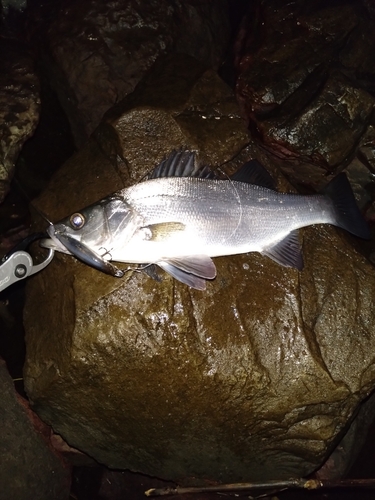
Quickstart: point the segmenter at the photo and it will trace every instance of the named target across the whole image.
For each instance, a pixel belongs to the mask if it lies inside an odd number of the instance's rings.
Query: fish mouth
[[[50,238],[45,238],[40,241],[40,246],[70,255],[75,255],[68,247],[71,245],[66,246],[63,242],[64,240],[69,242],[77,239],[69,235],[64,232],[65,238],[61,238],[57,235],[59,234],[55,225],[51,224],[46,231],[49,237]]]
[[[62,231],[63,232],[56,231],[55,227],[52,225],[48,228],[47,232],[50,237],[40,241],[41,246],[71,255],[87,265],[96,269],[106,274],[119,278],[123,277],[125,272],[115,266],[84,244],[78,239]]]
[[[50,238],[45,238],[41,239],[39,243],[41,247],[54,250],[57,251],[70,255],[72,255],[72,253],[63,245],[61,241],[56,238],[52,237]]]

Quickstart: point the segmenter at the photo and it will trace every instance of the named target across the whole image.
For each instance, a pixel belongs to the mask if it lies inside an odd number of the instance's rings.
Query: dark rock
[[[232,92],[213,70],[209,70],[193,58],[179,54],[160,59],[154,66],[152,72],[139,84],[135,91],[107,113],[91,139],[73,158],[66,163],[65,168],[56,173],[51,181],[56,198],[52,201],[49,196],[42,196],[45,212],[49,218],[55,220],[64,216],[72,209],[72,202],[78,209],[123,187],[128,183],[137,182],[165,156],[171,149],[183,146],[201,150],[201,161],[217,166],[233,158],[251,142]],[[90,174],[82,186],[81,175],[85,168]],[[257,150],[253,146],[252,154]]]
[[[165,482],[158,479],[132,473],[128,471],[118,471],[104,470],[101,479],[100,488],[98,494],[102,500],[121,500],[125,498],[138,499],[145,499],[145,491],[146,491],[152,488],[161,488],[174,487],[175,484]],[[196,500],[206,500],[203,498],[199,498]],[[178,500],[179,499],[175,497],[174,500]]]
[[[272,2],[254,2],[242,27],[237,43],[237,66],[239,70],[237,93],[243,108],[248,117],[251,128],[265,144],[279,156],[293,161],[295,174],[300,180],[305,176],[298,171],[301,160],[312,163],[311,169],[317,168],[332,172],[355,153],[358,142],[370,123],[375,101],[373,95],[374,68],[372,60],[375,43],[375,37],[371,21],[359,2],[347,2],[343,5],[333,2],[315,2],[299,0],[282,4],[276,0]]]
[[[0,423],[1,427],[0,446],[1,463],[0,468],[0,500],[14,499],[19,500],[29,500],[33,498],[40,500],[65,500],[69,499],[70,481],[70,470],[57,455],[48,443],[48,436],[43,436],[46,432],[47,426],[41,422],[35,413],[30,410],[26,401],[16,395],[12,381],[6,370],[5,363],[0,359],[0,383],[1,389],[0,410]]]
[[[0,203],[9,191],[10,182],[14,173],[14,166],[20,151],[25,141],[33,134],[38,122],[40,109],[39,82],[34,70],[34,63],[25,46],[14,40],[0,37],[0,51],[1,55],[0,62]]]
[[[360,407],[358,413],[353,420],[348,430],[338,445],[329,457],[323,467],[316,472],[316,477],[322,480],[327,479],[342,478],[346,476],[349,470],[353,465],[357,459],[360,452],[365,444],[370,427],[374,423],[375,409],[375,394],[372,394]]]
[[[375,130],[373,126],[367,128],[367,133],[363,136],[358,148],[357,155],[359,159],[363,162],[363,164],[367,166],[370,172],[374,175],[375,173]]]
[[[6,254],[21,241],[29,235],[30,229],[30,218],[25,208],[25,204],[21,204],[15,205],[13,196],[8,196],[4,203],[0,207],[0,256],[2,257]]]
[[[359,405],[374,387],[373,353],[375,348],[373,304],[375,293],[375,270],[352,246],[347,236],[327,226],[302,230],[305,268],[301,273],[279,266],[265,257],[253,254],[214,259],[219,273],[203,294],[167,277],[159,284],[141,273],[129,272],[122,281],[102,274],[60,253],[49,267],[29,282],[25,315],[27,358],[25,370],[26,387],[36,412],[73,446],[112,468],[129,469],[182,483],[225,482],[305,476],[320,466],[335,447]],[[200,161],[231,169],[238,159],[265,155],[249,140],[230,91],[214,74],[187,58],[176,57],[164,62],[118,106],[110,111],[90,142],[57,173],[38,204],[54,221],[140,178],[170,151],[183,145],[198,150]]]
[[[99,123],[104,113],[131,92],[154,63],[158,56],[172,52],[182,52],[194,56],[208,66],[216,67],[220,64],[228,42],[230,29],[227,17],[227,4],[225,0],[210,2],[205,0],[175,1],[160,0],[156,5],[146,1],[122,0],[113,2],[81,0],[65,4],[56,14],[48,30],[47,42],[49,57],[45,68],[50,75],[71,123],[77,144],[81,146]]]

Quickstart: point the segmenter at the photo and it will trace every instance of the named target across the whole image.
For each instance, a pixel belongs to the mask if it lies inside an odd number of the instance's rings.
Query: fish
[[[220,177],[206,166],[199,166],[195,151],[181,149],[173,152],[156,167],[143,181],[114,193],[50,226],[47,231],[49,237],[43,240],[42,246],[73,255],[87,264],[113,276],[122,277],[125,271],[116,267],[112,262],[139,264],[149,274],[157,279],[156,265],[181,282],[195,289],[205,290],[207,280],[213,280],[217,273],[213,257],[259,252],[284,266],[302,270],[303,261],[298,229],[317,224],[330,224],[341,228],[363,239],[371,238],[369,228],[360,211],[345,173],[341,173],[331,180],[321,194],[304,195],[278,192],[269,173],[254,159],[247,162],[231,177]]]

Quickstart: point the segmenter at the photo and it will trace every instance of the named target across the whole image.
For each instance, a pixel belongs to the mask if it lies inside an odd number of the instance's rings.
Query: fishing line
[[[125,269],[121,269],[121,271],[125,273],[128,272],[132,271],[135,272],[141,272],[151,266],[155,264],[151,263],[148,263],[150,264],[147,264],[135,267],[129,267]]]
[[[30,196],[27,193],[25,189],[24,189],[19,181],[15,175],[13,178],[13,183],[14,181],[17,186],[17,188],[27,201],[32,209],[42,218],[50,225],[52,226],[53,224],[43,212],[34,205],[32,200]]]

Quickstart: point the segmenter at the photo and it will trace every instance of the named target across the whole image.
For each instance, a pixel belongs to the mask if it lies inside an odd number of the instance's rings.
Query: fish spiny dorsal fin
[[[275,183],[268,171],[256,160],[252,159],[244,164],[241,168],[230,177],[232,180],[250,184],[256,185],[270,189],[276,190]]]
[[[210,168],[206,166],[199,166],[197,160],[195,151],[183,150],[174,151],[165,159],[148,175],[147,179],[153,179],[167,177],[197,177],[202,178],[215,179],[216,175],[212,172]]]

